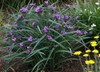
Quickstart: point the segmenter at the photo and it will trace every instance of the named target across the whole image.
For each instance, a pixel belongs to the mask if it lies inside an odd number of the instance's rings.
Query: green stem
[[[85,72],[83,65],[81,61],[81,57],[79,55],[79,60],[83,70],[83,72]]]
[[[97,72],[97,61],[96,54],[94,54],[95,62],[95,72]]]

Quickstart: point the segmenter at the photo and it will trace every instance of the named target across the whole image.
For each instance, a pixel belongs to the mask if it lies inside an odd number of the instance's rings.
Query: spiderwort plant
[[[14,21],[11,29],[9,33],[8,38],[11,39],[9,43],[10,45],[8,46],[14,45],[13,50],[17,52],[17,53],[24,52],[26,52],[20,56],[25,56],[25,60],[23,61],[27,62],[27,61],[33,66],[32,71],[33,72],[37,71],[39,72],[47,67],[48,67],[52,70],[60,65],[66,59],[65,56],[71,54],[71,50],[70,52],[72,46],[71,46],[70,42],[75,38],[75,41],[80,35],[80,37],[82,36],[84,31],[85,31],[84,27],[81,29],[79,29],[81,25],[78,21],[74,22],[73,21],[75,15],[73,13],[73,16],[67,14],[68,10],[64,9],[66,10],[66,13],[63,13],[63,9],[60,9],[62,11],[59,11],[59,8],[58,8],[54,5],[50,5],[48,1],[45,1],[43,5],[39,5],[37,6],[33,3],[29,4],[29,6],[20,8],[20,11],[17,16],[14,17],[13,20]],[[80,42],[82,45],[81,41]],[[78,23],[78,27],[77,25]]]

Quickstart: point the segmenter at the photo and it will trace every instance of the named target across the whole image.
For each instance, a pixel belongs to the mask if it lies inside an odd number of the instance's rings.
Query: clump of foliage
[[[98,35],[93,37],[94,39],[93,40],[88,43],[90,43],[89,46],[90,46],[94,49],[93,50],[88,48],[86,48],[85,52],[81,51],[75,51],[73,54],[80,57],[79,58],[79,59],[81,63],[83,70],[83,72],[90,72],[94,71],[95,72],[99,72],[100,70],[100,66],[99,68],[100,64],[100,55],[99,48],[98,48],[100,45],[99,46],[99,41],[100,37]],[[84,63],[82,62],[83,56],[85,60],[84,59]],[[86,68],[85,70],[85,66],[86,64]]]
[[[97,1],[89,1],[89,3],[85,1],[87,0],[84,0],[84,3],[80,1],[81,2],[77,2],[77,9],[78,13],[76,13],[81,15],[79,15],[80,19],[79,17],[80,22],[84,24],[89,25],[90,28],[88,30],[92,31],[93,34],[99,34],[100,30],[99,26],[100,28],[100,5],[99,1],[95,2]]]
[[[26,62],[30,63],[33,67],[31,71],[38,72],[46,69],[50,69],[52,72],[55,69],[59,68],[59,65],[66,61],[68,58],[65,56],[70,56],[75,49],[79,48],[84,45],[82,38],[84,39],[85,38],[84,36],[88,33],[87,30],[88,26],[80,23],[78,20],[78,16],[71,13],[75,10],[71,8],[71,9],[67,7],[68,8],[61,8],[54,5],[55,4],[50,5],[48,1],[43,1],[45,2],[41,5],[37,5],[33,3],[31,3],[26,7],[22,7],[19,12],[19,13],[12,16],[12,24],[9,28],[10,31],[6,34],[8,42],[8,47],[7,47],[10,52],[14,52],[16,54],[5,56],[3,56],[7,59],[8,56],[10,60],[13,58],[17,57],[21,57],[24,58],[24,62]],[[74,46],[75,44],[79,44],[75,47]],[[73,43],[74,41],[76,43]],[[73,47],[72,45],[73,44]],[[11,59],[10,58],[11,56]]]

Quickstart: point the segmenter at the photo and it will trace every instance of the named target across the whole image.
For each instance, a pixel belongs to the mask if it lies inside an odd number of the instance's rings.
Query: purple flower
[[[17,38],[12,38],[12,42],[13,40],[15,43],[16,39]]]
[[[47,5],[49,4],[48,1],[44,1],[44,4]]]
[[[15,22],[13,26],[16,28],[18,27],[18,24],[16,23]]]
[[[63,24],[66,25],[68,23],[64,21]]]
[[[65,17],[64,15],[64,21],[67,22],[69,18],[70,17],[66,15]]]
[[[77,34],[81,34],[83,33],[79,30],[78,30],[73,31]]]
[[[25,29],[20,29],[20,32],[23,32],[24,30]]]
[[[12,35],[15,33],[12,31],[10,31],[9,34]]]
[[[22,11],[20,12],[28,12],[28,9],[24,7],[23,6],[20,10]]]
[[[31,52],[32,51],[28,50],[25,52],[29,55]]]
[[[28,36],[28,41],[30,41],[30,43],[33,39],[33,37],[31,35],[29,38]]]
[[[67,20],[69,19],[69,16],[65,15],[67,16],[63,17]]]
[[[43,29],[45,33],[49,31],[49,28],[46,26],[44,26],[44,29]]]
[[[51,11],[54,11],[56,8],[56,6],[52,6],[50,7]]]
[[[57,23],[54,27],[55,30],[59,30],[59,25]]]
[[[23,47],[24,46],[24,42],[21,42],[20,45],[20,47]]]
[[[32,26],[37,26],[38,24],[38,22],[32,22]]]
[[[52,40],[52,36],[48,35],[47,34],[47,38],[48,40]]]
[[[67,33],[64,28],[61,32],[61,34],[66,34]]]
[[[35,22],[32,22],[32,26],[36,25],[35,24]]]
[[[27,20],[28,19],[24,19],[22,22],[25,24],[26,24]]]
[[[73,29],[73,26],[69,25],[68,28],[69,29]]]
[[[13,46],[9,46],[9,49],[13,49]]]
[[[34,11],[37,13],[39,13],[40,12],[42,7],[41,6],[37,6],[39,7],[36,7]]]
[[[61,18],[60,14],[56,13],[52,16],[57,20],[60,20]]]
[[[34,3],[30,3],[29,6],[31,7],[36,5]]]
[[[22,14],[20,14],[16,17],[18,17],[19,20],[22,16]]]

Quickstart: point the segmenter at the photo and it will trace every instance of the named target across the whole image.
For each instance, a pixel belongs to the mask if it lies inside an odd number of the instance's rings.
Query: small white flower
[[[89,30],[93,30],[93,27],[90,27]]]
[[[92,24],[91,27],[96,27],[96,25],[94,24]]]
[[[88,9],[83,9],[86,11]]]
[[[99,2],[97,2],[94,4],[99,5]]]

